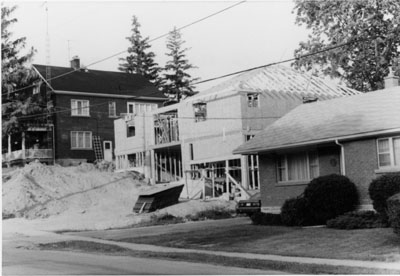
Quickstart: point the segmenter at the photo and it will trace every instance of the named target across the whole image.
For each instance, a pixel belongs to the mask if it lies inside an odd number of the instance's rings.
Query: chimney
[[[80,60],[78,56],[73,56],[71,61],[70,62],[71,68],[76,70],[77,69],[81,68],[80,67]]]
[[[384,78],[384,87],[385,89],[393,87],[399,86],[399,77],[395,76],[394,75],[392,70],[390,66],[389,68],[389,72],[388,76]]]

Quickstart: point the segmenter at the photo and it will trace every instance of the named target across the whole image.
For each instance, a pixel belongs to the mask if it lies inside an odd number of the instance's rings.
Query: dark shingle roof
[[[55,90],[96,93],[121,95],[154,97],[165,98],[164,94],[161,92],[143,76],[136,74],[129,74],[120,72],[116,72],[95,70],[79,70],[72,73],[69,73],[75,69],[64,67],[50,66],[51,70],[51,86]],[[38,71],[44,78],[46,75],[46,65],[33,65]]]
[[[352,136],[367,136],[373,133],[387,131],[400,131],[400,87],[358,95],[311,103],[301,105],[294,109],[259,133],[252,139],[234,150],[235,154],[241,153],[241,154],[270,151],[282,148],[293,147],[308,144],[316,144],[322,141],[332,141]]]

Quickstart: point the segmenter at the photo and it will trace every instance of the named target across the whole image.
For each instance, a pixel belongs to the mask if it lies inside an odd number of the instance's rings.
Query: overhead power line
[[[181,27],[177,28],[177,30],[182,30],[189,27],[193,25],[201,22],[205,20],[235,7],[248,1],[244,0],[229,6],[223,9],[201,18],[192,22]],[[101,59],[89,64],[89,65],[85,66],[85,68],[89,67],[107,60],[118,56],[122,54],[127,52],[129,50],[124,50],[122,51],[121,51]],[[48,83],[52,80],[60,78],[73,73],[82,69],[81,67],[76,69],[75,69],[60,75],[47,79],[46,80]],[[149,40],[149,42],[152,42],[160,39],[169,35],[169,32]],[[14,93],[25,89],[31,87],[35,86],[34,85],[30,85],[11,92],[12,93]],[[2,95],[5,95],[10,93],[2,93]]]
[[[316,52],[307,54],[297,57],[277,62],[270,63],[265,65],[255,67],[239,71],[225,75],[218,77],[210,79],[195,83],[196,84],[202,83],[234,75],[254,70],[261,68],[268,67],[287,62],[297,60],[303,58],[309,57],[315,55],[332,50],[348,45],[355,43],[371,40],[373,39],[371,37],[370,39],[358,40],[354,39],[351,41],[344,43],[338,44],[334,46],[326,48]],[[70,110],[65,110],[57,112],[58,113],[64,112],[72,110],[73,109],[68,109]],[[98,104],[99,105],[106,104],[110,101]],[[44,114],[37,114],[36,116],[44,116]],[[28,118],[23,116],[21,117],[16,117],[19,118]],[[158,91],[156,92],[149,95],[151,95],[157,93],[158,93]],[[29,116],[33,116],[34,118],[35,115],[27,115]],[[132,98],[136,98],[134,95]]]
[[[193,83],[193,85],[195,85],[208,82],[235,75],[251,71],[258,69],[289,62],[292,61],[299,60],[305,58],[323,53],[329,51],[358,42],[362,42],[363,40],[353,40],[348,42],[347,42],[335,45],[336,46],[329,47],[322,50],[307,54],[292,58],[276,62],[270,63],[263,65],[246,69],[244,70],[238,71],[220,76]],[[371,38],[369,39],[364,39],[365,42],[373,39],[375,38]]]

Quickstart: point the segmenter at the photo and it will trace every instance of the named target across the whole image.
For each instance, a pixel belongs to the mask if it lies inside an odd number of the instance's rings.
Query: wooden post
[[[25,153],[25,132],[22,132],[22,139],[21,143],[22,155],[23,163],[25,163],[26,154]]]
[[[176,159],[177,159],[177,155],[175,156],[174,157],[174,177],[176,182],[177,180],[177,166],[176,168],[177,164]]]
[[[226,181],[226,191],[229,195],[229,176],[228,178],[229,170],[229,160],[225,160],[225,165]]]
[[[212,183],[212,195],[214,199],[215,197],[215,180],[214,169],[214,165],[211,166],[212,172],[211,170],[212,175],[211,173]]]
[[[7,165],[8,169],[11,165],[10,163],[11,153],[11,135],[8,135],[8,155],[6,159],[8,160]]]

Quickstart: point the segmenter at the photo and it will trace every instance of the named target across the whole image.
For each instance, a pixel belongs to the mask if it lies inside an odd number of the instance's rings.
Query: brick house
[[[259,154],[260,162],[261,198],[263,211],[277,213],[286,199],[298,196],[302,193],[310,180],[316,177],[331,174],[343,174],[356,184],[359,192],[361,209],[372,209],[368,193],[368,188],[371,181],[381,174],[400,171],[400,87],[396,86],[378,91],[354,96],[304,104],[296,108],[258,134],[251,140],[234,150],[235,154]]]
[[[166,98],[157,88],[141,75],[86,69],[80,69],[79,59],[75,56],[71,63],[71,68],[51,66],[47,68],[51,70],[52,79],[48,86],[51,91],[51,98],[54,108],[52,119],[54,131],[47,140],[54,140],[51,146],[45,145],[52,154],[51,159],[62,165],[72,165],[83,161],[92,162],[97,159],[113,160],[115,142],[113,121],[127,114],[132,114],[137,110],[150,110],[162,105]],[[40,80],[37,84],[38,93],[42,93],[46,90],[46,65],[33,65],[33,68],[39,76]],[[49,136],[44,134],[37,140],[39,144],[44,142],[44,138]],[[47,132],[51,128],[46,128],[41,133]],[[96,146],[99,154],[95,155]],[[73,69],[79,69],[72,73]],[[26,145],[26,140],[22,144]],[[49,161],[48,157],[45,161]]]

